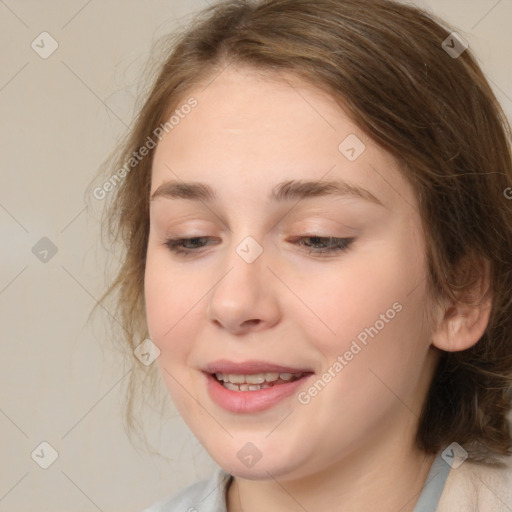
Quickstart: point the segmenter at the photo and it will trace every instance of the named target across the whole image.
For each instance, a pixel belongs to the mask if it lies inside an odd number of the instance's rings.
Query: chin
[[[277,459],[275,454],[270,457],[263,456],[251,465],[249,460],[245,464],[243,454],[240,455],[241,461],[236,453],[233,458],[226,458],[226,453],[225,451],[217,456],[213,453],[212,457],[219,466],[225,471],[239,478],[250,480],[262,480],[279,479],[286,480],[298,478],[305,476],[309,473],[306,466],[306,461]]]

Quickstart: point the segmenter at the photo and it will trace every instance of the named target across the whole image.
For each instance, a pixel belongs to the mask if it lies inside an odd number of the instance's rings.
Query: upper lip
[[[208,373],[212,374],[216,373],[240,375],[247,375],[259,373],[268,373],[272,372],[283,373],[312,373],[312,370],[306,368],[285,366],[263,361],[253,360],[238,363],[226,360],[218,360],[205,366],[203,370]]]

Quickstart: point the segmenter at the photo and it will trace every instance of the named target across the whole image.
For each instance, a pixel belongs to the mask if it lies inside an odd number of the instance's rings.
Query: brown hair
[[[482,338],[471,349],[457,352],[442,352],[418,423],[417,446],[431,454],[457,440],[476,459],[478,446],[493,454],[509,454],[511,439],[506,416],[511,409],[512,337],[512,203],[504,193],[512,183],[512,160],[510,146],[510,126],[470,49],[455,58],[441,45],[452,32],[442,21],[415,7],[386,0],[225,0],[203,11],[186,30],[170,38],[170,50],[127,138],[112,158],[116,169],[126,164],[193,88],[213,78],[228,65],[246,66],[276,78],[284,71],[328,92],[346,110],[365,133],[396,158],[417,196],[426,241],[428,268],[428,289],[432,297],[466,301],[484,260],[490,263],[492,306],[489,323]],[[102,301],[112,297],[116,305],[115,315],[125,330],[122,341],[133,363],[126,403],[126,416],[129,434],[138,424],[134,407],[137,397],[143,397],[143,380],[154,393],[159,376],[155,365],[146,369],[131,353],[148,334],[145,320],[143,283],[149,226],[149,197],[153,148],[147,156],[124,173],[105,212],[105,228],[113,240],[122,242],[122,265]]]

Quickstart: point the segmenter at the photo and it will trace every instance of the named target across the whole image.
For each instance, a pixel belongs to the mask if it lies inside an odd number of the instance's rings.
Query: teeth
[[[289,373],[282,373],[270,372],[268,373],[261,373],[248,375],[230,374],[216,373],[215,375],[218,380],[226,383],[228,382],[234,384],[262,384],[265,382],[276,382],[279,378],[282,380],[289,381],[294,377],[299,378],[304,374],[300,373],[295,374]]]
[[[224,387],[230,390],[237,391],[257,391],[261,389],[265,389],[271,387],[271,383],[277,383],[278,380],[285,381],[295,380],[302,377],[303,373],[291,374],[293,373],[285,373],[269,372],[267,373],[262,373],[249,375],[229,374],[216,373],[215,375],[218,381],[223,383]]]
[[[228,378],[229,382],[237,384],[241,384],[245,382],[245,377],[242,375],[229,375]]]
[[[261,374],[249,375],[245,376],[245,381],[250,384],[260,384],[264,383],[266,379],[265,374],[259,373]]]
[[[239,385],[233,384],[229,382],[224,382],[223,386],[228,389],[234,391],[257,391],[261,389],[265,389],[271,387],[269,384],[265,383],[261,385],[251,385],[243,384]]]

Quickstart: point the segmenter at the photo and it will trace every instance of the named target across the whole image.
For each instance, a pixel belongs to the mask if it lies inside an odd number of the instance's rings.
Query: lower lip
[[[296,392],[312,374],[306,375],[292,382],[277,385],[256,391],[233,391],[226,388],[211,374],[205,374],[207,381],[208,392],[213,401],[222,408],[228,411],[238,413],[250,413],[262,411],[270,408]]]

